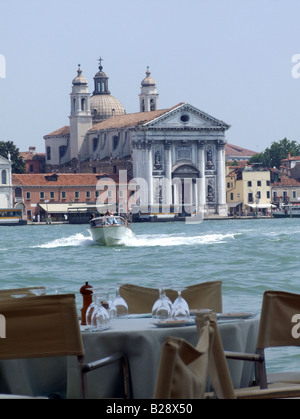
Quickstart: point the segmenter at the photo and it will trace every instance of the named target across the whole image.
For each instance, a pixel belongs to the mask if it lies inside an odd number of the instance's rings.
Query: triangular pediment
[[[0,155],[0,165],[10,165],[11,163],[9,160],[4,157]]]
[[[224,122],[186,103],[174,108],[160,116],[152,120],[145,124],[147,128],[164,129],[173,129],[210,130],[214,129],[219,130],[226,130],[230,128],[230,126]]]

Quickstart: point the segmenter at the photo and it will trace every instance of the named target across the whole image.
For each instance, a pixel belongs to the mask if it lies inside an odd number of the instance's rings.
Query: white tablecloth
[[[140,319],[118,320],[113,321],[111,329],[103,332],[82,332],[84,346],[86,353],[86,361],[89,362],[118,351],[123,351],[128,355],[131,372],[134,398],[139,399],[148,399],[153,397],[159,363],[161,348],[167,336],[181,337],[196,346],[199,338],[196,326],[190,326],[171,328],[158,328],[153,325],[152,319]],[[255,352],[259,318],[245,320],[219,323],[220,333],[225,350],[245,352]],[[90,373],[89,380],[89,397],[112,397],[111,389],[115,386],[116,377],[110,368],[98,374]],[[233,382],[235,388],[248,386],[252,378],[253,364],[236,361],[229,361],[229,366]],[[74,366],[69,365],[69,375],[68,398],[78,398],[78,389],[75,384]],[[96,374],[93,378],[91,374]]]
[[[86,354],[85,359],[89,362],[121,350],[128,354],[131,372],[134,398],[139,399],[149,399],[153,397],[162,344],[165,342],[166,336],[174,336],[184,338],[195,346],[198,340],[197,326],[189,326],[173,328],[158,328],[152,324],[152,319],[146,318],[137,318],[139,319],[117,320],[113,321],[110,330],[98,332],[82,332],[83,341]],[[79,394],[77,364],[75,358],[71,357],[67,360],[63,358],[52,358],[0,361],[0,393],[7,393],[31,395],[46,395],[59,392],[62,397],[77,398]],[[220,323],[220,331],[224,349],[245,352],[251,352],[255,350],[259,319],[255,318],[246,320]],[[115,366],[103,368],[100,372],[89,373],[89,398],[104,398],[113,396],[112,391],[119,380],[120,372]],[[239,361],[229,361],[229,367],[235,388],[247,386],[252,377],[251,363],[243,363]]]

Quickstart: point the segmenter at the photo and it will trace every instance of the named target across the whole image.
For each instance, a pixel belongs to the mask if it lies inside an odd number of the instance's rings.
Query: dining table
[[[85,361],[90,362],[120,351],[127,354],[129,362],[131,375],[133,396],[134,399],[149,399],[153,398],[162,347],[168,336],[183,338],[193,345],[197,344],[199,337],[196,325],[193,319],[180,327],[175,323],[159,323],[146,315],[133,315],[128,318],[112,320],[110,328],[106,330],[100,331],[82,327],[82,336],[85,352]],[[258,317],[238,315],[234,316],[224,316],[217,320],[224,350],[251,353],[255,353],[259,321]],[[107,398],[112,397],[114,388],[122,383],[122,378],[116,367],[108,366],[105,371],[93,372],[88,376],[88,393],[90,398]],[[233,360],[227,360],[234,388],[246,387],[252,384],[254,369],[252,363]],[[79,398],[78,370],[73,359],[68,362],[68,381],[67,398]]]
[[[119,351],[126,353],[129,361],[132,384],[132,394],[134,399],[149,399],[153,398],[160,358],[161,350],[167,336],[172,336],[182,338],[194,345],[198,342],[199,337],[196,325],[192,320],[185,325],[159,325],[148,315],[132,315],[125,318],[111,320],[109,328],[105,330],[100,330],[80,325],[85,354],[85,362],[91,362]],[[75,399],[80,398],[80,385],[78,365],[76,357],[56,357],[54,358],[42,358],[0,361],[0,393],[15,394],[22,394],[32,396],[45,396]],[[218,320],[219,328],[224,350],[251,353],[255,351],[259,322],[259,317],[236,318],[232,317]],[[122,378],[119,366],[113,364],[88,374],[88,398],[109,398],[119,395],[119,388],[122,384]],[[248,386],[253,378],[253,363],[229,360],[228,364],[234,388],[239,388]]]

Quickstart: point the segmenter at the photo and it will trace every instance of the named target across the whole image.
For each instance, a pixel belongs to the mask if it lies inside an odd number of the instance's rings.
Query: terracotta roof
[[[163,115],[180,106],[184,103],[180,103],[170,108],[153,111],[133,113],[116,116],[113,117],[94,125],[88,132],[94,132],[103,129],[108,129],[128,127],[132,127],[138,125],[142,125],[147,123],[153,120],[158,117]]]
[[[277,186],[281,187],[286,186],[300,186],[300,182],[297,179],[293,178],[284,178],[279,182],[275,182],[274,181],[273,186]]]
[[[70,135],[70,126],[65,126],[51,133],[46,135],[43,137],[44,139],[49,137],[64,136]]]
[[[259,153],[251,150],[250,150],[234,145],[227,143],[226,142],[225,149],[225,155],[232,156],[240,157],[245,156],[252,156],[254,155]]]
[[[13,185],[16,186],[74,186],[79,186],[96,185],[99,179],[103,178],[108,177],[118,183],[118,177],[114,177],[110,175],[100,174],[76,174],[54,173],[49,173],[45,174],[13,174],[12,177]],[[56,176],[58,180],[51,180],[51,176]]]

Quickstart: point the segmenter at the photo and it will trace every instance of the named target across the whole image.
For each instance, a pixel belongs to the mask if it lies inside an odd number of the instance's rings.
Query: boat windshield
[[[99,217],[95,218],[90,221],[92,226],[98,226],[117,225],[125,225],[125,221],[122,217],[118,216],[110,215],[105,215],[107,216]]]

